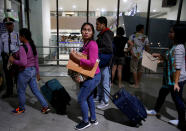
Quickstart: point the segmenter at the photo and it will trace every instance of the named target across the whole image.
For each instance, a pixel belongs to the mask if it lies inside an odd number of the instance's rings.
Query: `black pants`
[[[3,67],[5,75],[6,81],[6,94],[9,95],[13,95],[13,85],[14,87],[13,80],[13,75],[12,77],[11,72],[7,69],[7,65],[8,61],[9,60],[3,59]]]
[[[182,96],[183,90],[184,85],[185,81],[181,82],[179,82],[180,91],[178,92],[179,91],[174,91],[174,86],[170,86],[167,88],[162,88],[160,89],[158,98],[155,105],[155,108],[154,108],[156,112],[159,112],[162,106],[165,101],[166,97],[169,93],[170,91],[173,100],[176,106],[176,110],[177,108],[179,122],[184,122],[185,120],[185,110],[183,98]]]

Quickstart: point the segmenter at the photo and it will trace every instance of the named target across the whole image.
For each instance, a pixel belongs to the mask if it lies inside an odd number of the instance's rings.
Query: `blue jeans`
[[[180,89],[179,93],[178,91],[174,91],[174,86],[170,86],[167,88],[163,88],[163,87],[160,89],[158,98],[155,105],[155,109],[158,113],[159,112],[162,106],[165,101],[166,97],[169,93],[170,91],[173,100],[176,106],[176,110],[177,108],[179,122],[184,122],[185,120],[185,108],[183,98],[183,88],[186,81],[183,81],[178,83],[180,88]]]
[[[34,67],[28,67],[18,74],[17,85],[18,89],[17,87],[17,91],[19,100],[19,107],[24,108],[25,102],[26,102],[25,91],[27,87],[27,84],[29,84],[29,86],[32,92],[37,98],[41,104],[43,108],[44,107],[47,107],[48,105],[46,101],[40,92],[37,85],[36,78],[36,68]]]
[[[80,105],[82,113],[83,120],[84,122],[88,122],[88,107],[90,111],[90,116],[91,120],[96,120],[95,108],[95,104],[93,100],[93,92],[96,87],[100,82],[101,77],[100,73],[97,74],[93,77],[95,78],[89,79],[80,84],[80,91],[78,95],[78,102]]]
[[[98,87],[98,98],[99,100],[104,102],[107,103],[108,103],[109,99],[109,98],[106,93],[105,94],[104,87],[110,94],[110,75],[109,66],[101,68],[100,67],[101,75],[101,81]]]

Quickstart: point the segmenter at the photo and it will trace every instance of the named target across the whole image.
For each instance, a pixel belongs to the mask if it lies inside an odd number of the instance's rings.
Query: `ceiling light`
[[[99,11],[101,9],[98,8],[95,10]]]
[[[103,8],[100,10],[103,12],[105,12],[105,9]]]
[[[123,0],[123,2],[127,2],[129,0]]]
[[[72,8],[75,9],[76,7],[76,5],[73,5]]]
[[[156,12],[155,8],[153,11],[154,12]]]
[[[61,11],[64,9],[61,7],[58,9]]]

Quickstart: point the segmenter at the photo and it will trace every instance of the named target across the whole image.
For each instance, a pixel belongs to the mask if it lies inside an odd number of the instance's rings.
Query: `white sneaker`
[[[96,103],[100,102],[99,98],[94,98],[94,102]]]
[[[154,110],[146,110],[147,114],[148,115],[153,116],[157,115],[157,112]]]
[[[98,121],[96,120],[92,121],[91,119],[90,121],[91,125],[98,125]]]
[[[179,120],[171,120],[167,123],[169,123],[175,126],[178,126]]]
[[[99,109],[102,109],[108,106],[109,104],[110,103],[101,102],[101,104],[97,105],[98,110]]]

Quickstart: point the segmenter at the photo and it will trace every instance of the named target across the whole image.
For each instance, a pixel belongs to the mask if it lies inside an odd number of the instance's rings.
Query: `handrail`
[[[35,48],[62,48],[62,46],[57,47],[59,46],[38,46]],[[73,46],[66,46],[64,47],[71,48],[82,48],[79,46],[80,47]]]
[[[168,50],[170,48],[160,47],[150,47],[150,49],[154,49],[163,50]]]

